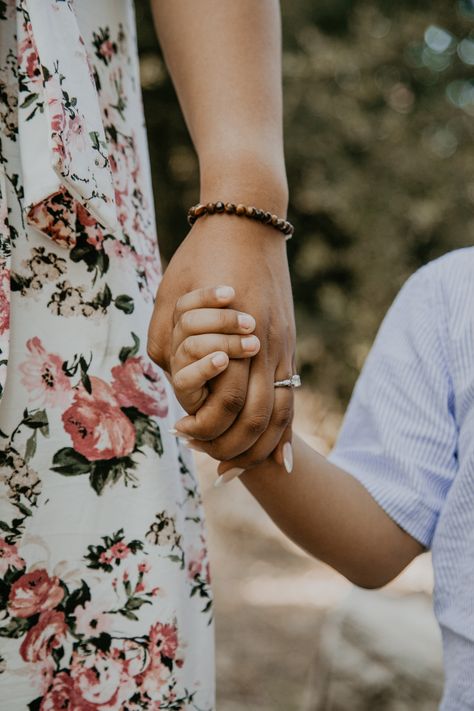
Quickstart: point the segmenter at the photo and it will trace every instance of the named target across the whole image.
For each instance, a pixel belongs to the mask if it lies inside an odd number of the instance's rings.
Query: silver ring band
[[[286,379],[274,382],[274,387],[277,388],[282,387],[293,388],[297,388],[301,387],[301,379],[299,374],[293,374],[292,376]]]

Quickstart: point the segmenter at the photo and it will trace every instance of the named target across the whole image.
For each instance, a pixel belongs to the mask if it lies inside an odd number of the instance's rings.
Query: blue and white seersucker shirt
[[[356,386],[335,448],[329,459],[357,478],[386,512],[405,530],[425,546],[432,549],[435,575],[435,612],[442,631],[446,678],[441,711],[474,710],[474,247],[450,253],[420,269],[405,284],[386,316]]]

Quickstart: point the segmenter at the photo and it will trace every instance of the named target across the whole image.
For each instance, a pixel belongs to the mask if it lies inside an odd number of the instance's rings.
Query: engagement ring
[[[274,382],[274,388],[280,387],[297,388],[301,387],[301,379],[299,374],[293,374],[290,378]]]

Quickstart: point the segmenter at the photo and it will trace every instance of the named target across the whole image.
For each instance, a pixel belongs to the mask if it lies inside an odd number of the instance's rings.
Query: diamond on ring
[[[292,376],[286,379],[274,382],[274,387],[280,387],[297,388],[301,387],[301,379],[299,374],[293,374]]]

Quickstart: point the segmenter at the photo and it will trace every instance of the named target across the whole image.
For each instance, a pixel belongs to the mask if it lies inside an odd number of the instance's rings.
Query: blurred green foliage
[[[405,278],[423,263],[451,249],[472,244],[474,233],[474,124],[474,0],[400,0],[396,3],[386,0],[283,0],[285,128],[287,165],[291,199],[289,217],[297,227],[295,237],[288,243],[299,332],[298,359],[301,373],[321,391],[345,403],[383,315]],[[156,42],[147,0],[136,0],[143,89],[153,171],[160,242],[164,259],[169,258],[186,232],[185,209],[198,198],[196,159]]]

